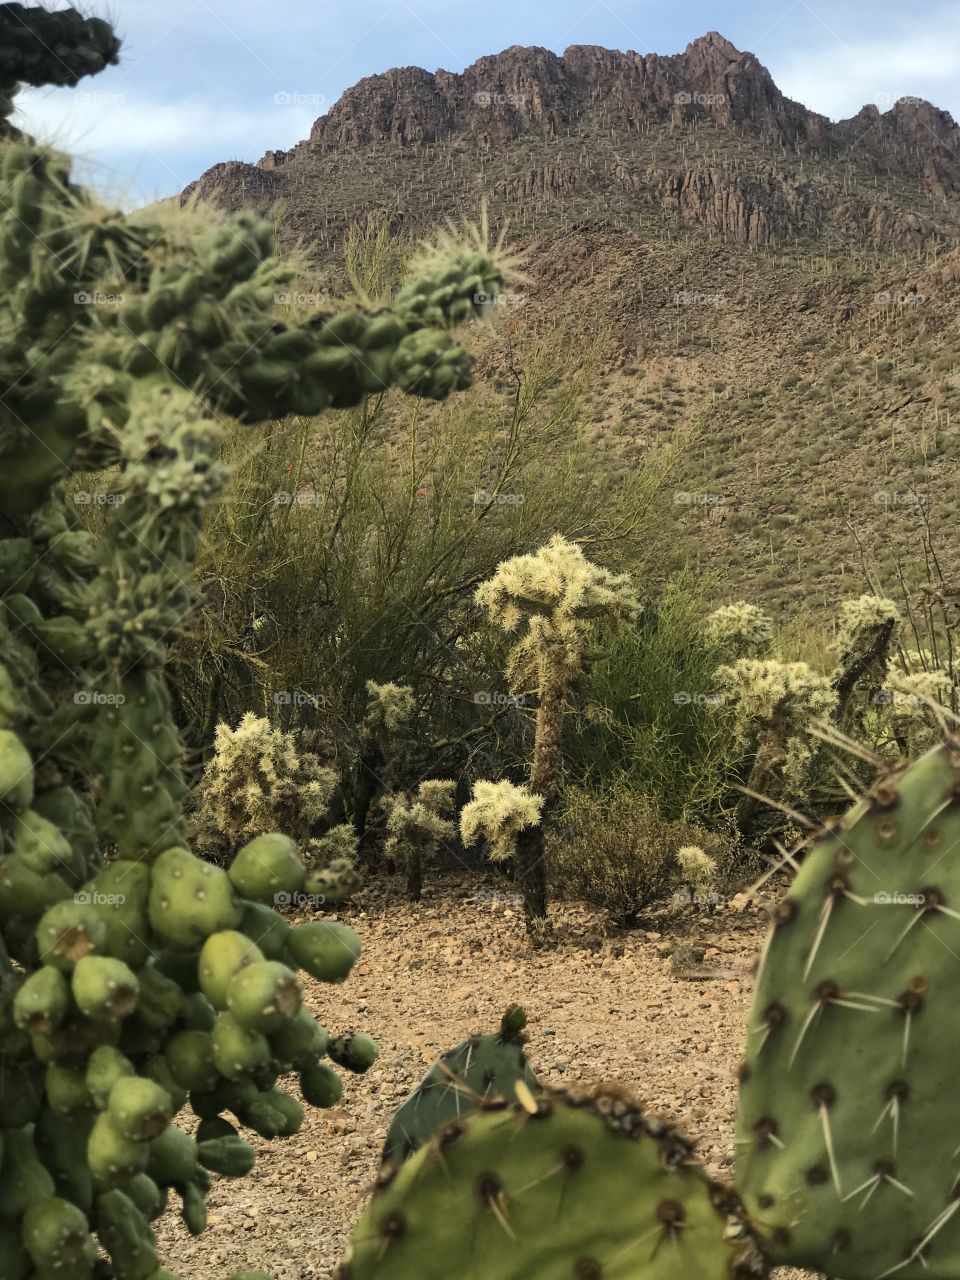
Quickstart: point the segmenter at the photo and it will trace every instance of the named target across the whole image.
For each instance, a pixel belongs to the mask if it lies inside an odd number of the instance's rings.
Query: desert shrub
[[[224,723],[217,726],[214,752],[204,770],[198,791],[195,819],[197,845],[207,856],[221,854],[262,833],[283,830],[304,846],[320,827],[339,781],[339,774],[313,753],[302,748],[295,734],[272,726],[268,720],[248,712],[235,729]]]
[[[722,654],[708,639],[703,626],[705,583],[686,573],[669,580],[635,626],[614,631],[598,629],[591,639],[592,658],[589,672],[581,683],[577,699],[581,714],[564,741],[568,780],[595,787],[619,775],[654,798],[666,818],[707,818],[720,810],[730,789],[731,773],[739,758],[730,712],[722,702],[714,674]]]
[[[654,798],[637,789],[630,778],[618,778],[599,789],[567,788],[554,827],[547,833],[548,869],[555,897],[580,899],[606,910],[616,922],[632,928],[646,909],[680,890],[719,893],[750,874],[750,865],[739,854],[734,836],[725,836],[698,824],[666,818]]]

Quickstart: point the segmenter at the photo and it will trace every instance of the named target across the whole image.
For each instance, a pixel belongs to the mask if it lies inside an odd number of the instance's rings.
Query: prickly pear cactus
[[[737,1177],[745,1205],[775,1260],[857,1280],[892,1276],[946,1280],[960,1275],[957,1133],[950,1118],[960,1047],[960,1021],[956,1016],[960,963],[960,865],[955,854],[960,832],[960,741],[949,740],[908,767],[888,772],[848,814],[815,835],[797,878],[778,908],[761,964],[742,1074],[738,1120]]]
[[[350,1255],[340,1270],[340,1280],[545,1280],[723,1280],[764,1274],[764,1265],[745,1226],[733,1190],[711,1183],[694,1159],[689,1145],[665,1124],[647,1117],[626,1090],[604,1085],[594,1091],[552,1091],[522,1104],[484,1103],[475,1114],[449,1123],[401,1167],[384,1165],[371,1203],[355,1231]]]
[[[193,601],[191,571],[205,510],[223,488],[218,411],[250,421],[347,405],[391,384],[439,397],[468,381],[469,359],[448,331],[501,276],[481,243],[424,260],[422,280],[390,312],[325,314],[286,324],[274,312],[275,292],[291,271],[273,256],[271,230],[255,218],[190,215],[150,225],[102,209],[70,181],[68,160],[13,130],[5,120],[18,84],[69,83],[117,58],[109,26],[67,10],[48,12],[0,3],[0,1278],[176,1280],[158,1261],[153,1227],[172,1192],[191,1233],[204,1230],[210,1176],[241,1177],[254,1158],[239,1129],[278,1139],[297,1131],[305,1113],[281,1079],[295,1072],[307,1103],[330,1107],[343,1089],[333,1062],[354,1073],[370,1068],[378,1048],[362,1031],[332,1038],[305,1008],[303,974],[331,984],[345,981],[361,950],[357,934],[333,920],[291,926],[272,906],[303,891],[307,877],[295,843],[269,831],[244,844],[225,869],[194,857],[185,839],[180,743],[164,673],[166,643],[187,618]],[[102,503],[102,531],[96,539],[80,526],[78,503]],[[330,871],[331,891],[346,897],[353,882],[344,868]],[[177,1118],[187,1104],[201,1122],[193,1138]],[[94,494],[74,473],[108,472]]]
[[[401,1164],[429,1140],[439,1127],[473,1112],[482,1103],[496,1098],[514,1101],[518,1082],[532,1094],[540,1091],[539,1081],[528,1062],[523,1049],[526,1014],[514,1004],[504,1013],[498,1033],[472,1037],[441,1056],[418,1087],[412,1092],[398,1110],[389,1129],[382,1157],[384,1163]]]

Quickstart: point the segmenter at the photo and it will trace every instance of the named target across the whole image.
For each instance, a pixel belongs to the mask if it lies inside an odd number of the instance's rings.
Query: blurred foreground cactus
[[[306,1009],[301,971],[322,982],[344,982],[360,953],[360,939],[346,926],[325,919],[292,927],[272,906],[323,880],[324,892],[346,896],[353,883],[342,866],[307,877],[296,844],[286,834],[256,831],[224,869],[194,857],[185,838],[180,742],[164,677],[166,646],[192,608],[191,570],[205,509],[223,489],[218,412],[251,421],[350,405],[391,385],[438,398],[468,382],[470,360],[448,329],[474,312],[473,297],[499,289],[502,275],[484,246],[443,244],[390,311],[323,313],[289,325],[277,320],[272,303],[293,269],[273,257],[270,227],[245,213],[229,219],[187,210],[165,221],[111,213],[71,182],[69,161],[13,129],[7,120],[18,84],[69,84],[117,59],[117,43],[108,25],[76,14],[0,4],[0,1217],[0,1275],[5,1280],[82,1280],[95,1274],[125,1280],[176,1280],[158,1262],[152,1223],[175,1191],[189,1231],[203,1231],[211,1175],[243,1176],[254,1158],[237,1125],[271,1138],[296,1132],[304,1109],[277,1081],[294,1071],[306,1102],[330,1107],[343,1087],[326,1057],[355,1073],[369,1068],[378,1049],[362,1032],[331,1037]],[[95,498],[105,513],[97,539],[82,530],[75,505]],[[187,1103],[201,1123],[193,1139],[175,1121]],[[96,496],[80,488],[76,472],[105,472]]]
[[[777,909],[762,953],[739,1083],[735,1186],[710,1183],[699,1166],[692,1145],[616,1086],[534,1093],[507,1079],[498,1098],[471,1096],[471,1113],[449,1119],[412,1153],[392,1145],[341,1272],[341,1280],[520,1280],[708,1280],[766,1275],[771,1267],[794,1266],[845,1280],[956,1280],[960,1273],[958,1138],[951,1119],[960,1028],[956,994],[960,971],[960,738],[950,738],[910,765],[891,766],[844,817],[827,820],[783,864],[802,867]],[[417,1119],[407,1102],[397,1137]]]

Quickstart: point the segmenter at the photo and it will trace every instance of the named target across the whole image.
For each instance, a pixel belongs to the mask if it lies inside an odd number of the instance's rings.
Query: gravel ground
[[[326,1280],[332,1273],[363,1205],[392,1113],[438,1054],[473,1033],[494,1030],[506,1005],[517,1000],[529,1015],[529,1057],[543,1080],[552,1083],[614,1079],[628,1083],[645,1102],[699,1137],[698,1151],[714,1177],[731,1177],[735,1079],[750,1004],[750,971],[764,926],[758,907],[654,921],[650,930],[606,933],[598,916],[575,905],[557,911],[558,947],[534,952],[526,942],[519,905],[501,881],[482,887],[450,878],[434,884],[420,905],[371,889],[342,915],[363,937],[364,955],[342,988],[309,982],[306,996],[311,1009],[332,1032],[363,1028],[379,1041],[382,1056],[367,1076],[350,1078],[340,1104],[330,1112],[311,1109],[298,1135],[269,1143],[252,1137],[259,1156],[252,1175],[240,1181],[219,1180],[211,1191],[209,1229],[196,1240],[187,1234],[177,1214],[169,1212],[158,1226],[162,1256],[184,1280],[221,1280],[239,1268],[261,1268],[281,1280]]]

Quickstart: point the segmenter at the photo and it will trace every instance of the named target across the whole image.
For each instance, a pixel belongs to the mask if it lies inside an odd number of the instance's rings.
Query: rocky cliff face
[[[561,56],[542,48],[515,47],[479,60],[460,74],[407,67],[362,79],[315,123],[308,138],[288,151],[270,151],[256,164],[217,164],[186,190],[233,209],[249,205],[265,212],[282,192],[299,236],[316,243],[372,209],[416,223],[459,213],[458,201],[494,196],[504,214],[534,215],[574,203],[573,216],[609,218],[611,204],[640,216],[644,207],[744,244],[759,245],[826,234],[859,247],[914,250],[935,241],[950,244],[960,230],[960,129],[950,116],[920,99],[903,99],[885,114],[868,105],[853,118],[836,124],[784,96],[754,54],[740,51],[718,33],[709,33],[675,56],[643,55],[584,45],[571,46]],[[916,191],[916,199],[904,198],[903,185]]]

